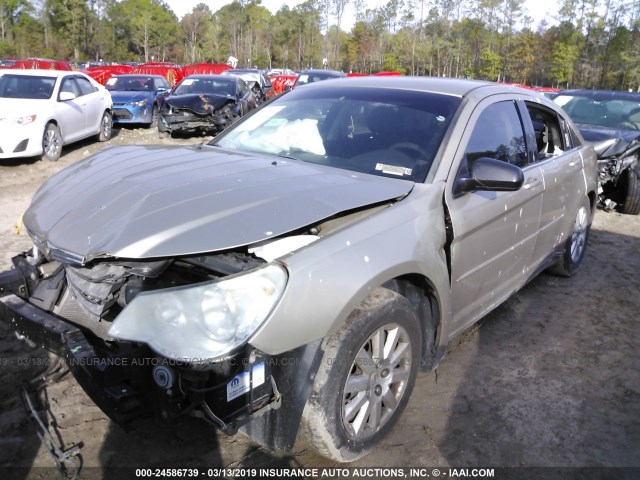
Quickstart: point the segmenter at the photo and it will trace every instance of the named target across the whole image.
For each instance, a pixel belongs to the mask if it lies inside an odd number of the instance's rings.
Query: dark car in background
[[[242,78],[228,75],[193,75],[185,78],[175,87],[165,101],[160,111],[158,126],[160,134],[171,134],[175,132],[183,132],[209,134],[217,134],[248,112],[256,108],[256,99],[252,91]]]
[[[598,156],[598,168],[600,185],[599,192],[599,205],[605,209],[616,209],[622,213],[636,215],[640,213],[640,169],[639,162],[640,140],[640,93],[619,91],[583,90],[561,90],[554,99],[555,103],[561,106],[573,119],[585,140],[593,144]]]
[[[113,124],[145,124],[149,127],[156,127],[160,107],[169,93],[171,86],[167,80],[162,75],[146,75],[128,74],[112,77],[106,82],[105,86],[110,93],[113,101]]]
[[[242,78],[253,92],[257,102],[259,104],[269,100],[275,96],[274,90],[270,80],[266,72],[260,69],[244,68],[246,69],[231,69],[224,72],[225,75],[232,75]]]
[[[294,84],[293,88],[303,85],[320,81],[346,77],[345,73],[340,71],[317,69],[312,69],[303,71],[299,74]]]

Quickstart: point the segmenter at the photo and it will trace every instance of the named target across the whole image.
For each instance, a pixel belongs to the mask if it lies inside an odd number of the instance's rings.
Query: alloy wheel
[[[401,326],[395,323],[385,325],[376,330],[361,346],[351,367],[344,386],[342,413],[343,424],[350,436],[355,439],[362,440],[371,437],[389,421],[397,409],[404,394],[410,377],[412,352],[408,332]]]

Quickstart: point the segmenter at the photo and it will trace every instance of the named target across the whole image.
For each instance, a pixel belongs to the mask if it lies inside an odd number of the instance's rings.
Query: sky
[[[558,8],[558,4],[557,0],[525,0],[525,6],[529,15],[534,21],[533,30],[539,24],[542,19],[546,18],[549,24],[554,24],[553,17],[557,16]],[[207,4],[214,13],[226,4],[231,3],[232,0],[165,0],[180,20],[187,13],[191,12],[196,5],[202,3]],[[262,0],[262,5],[275,14],[285,3],[291,8],[303,2],[305,0]],[[350,3],[346,8],[344,17],[340,29],[349,31],[354,22],[354,13],[352,5]],[[364,0],[368,8],[376,8],[387,3],[389,0]]]

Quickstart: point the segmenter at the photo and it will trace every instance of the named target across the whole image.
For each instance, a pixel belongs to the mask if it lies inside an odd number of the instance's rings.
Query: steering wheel
[[[396,150],[407,155],[411,158],[415,160],[421,159],[426,160],[429,158],[428,152],[424,148],[417,144],[412,142],[401,142],[396,144],[395,144],[390,147],[391,150]]]

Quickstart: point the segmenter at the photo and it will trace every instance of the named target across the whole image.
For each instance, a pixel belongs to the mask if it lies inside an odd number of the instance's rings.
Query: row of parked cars
[[[173,88],[166,78],[160,75],[136,74],[114,76],[105,83],[106,89],[89,77],[78,72],[20,70],[7,72],[4,79],[0,76],[0,111],[12,113],[1,119],[6,126],[0,134],[0,158],[40,156],[53,162],[60,157],[63,145],[92,136],[103,142],[110,138],[112,125],[136,124],[158,129],[161,136],[177,133],[216,135],[238,119],[276,95],[268,76],[260,69],[231,69],[220,75],[190,75]],[[599,205],[606,209],[616,209],[627,214],[640,214],[640,169],[638,158],[640,147],[640,93],[584,90],[568,90],[553,94],[555,102],[566,110],[576,123],[583,137],[594,145],[599,158]],[[286,92],[298,86],[323,80],[344,77],[345,73],[328,70],[308,70],[300,73],[293,84],[283,87]]]

